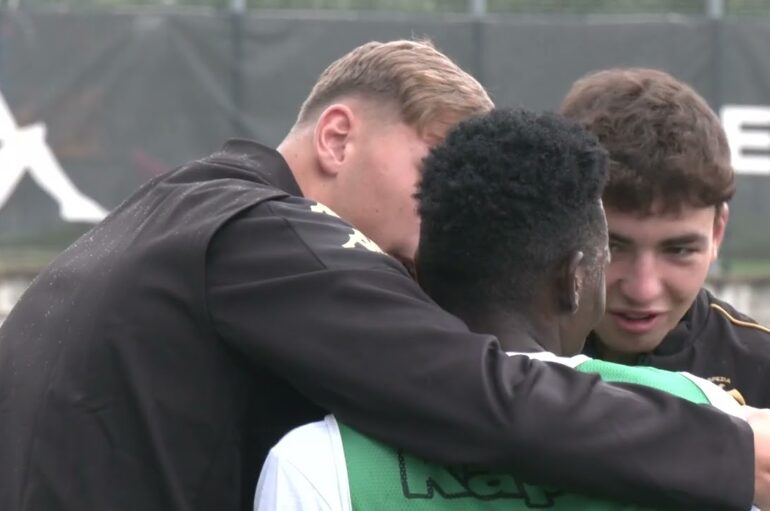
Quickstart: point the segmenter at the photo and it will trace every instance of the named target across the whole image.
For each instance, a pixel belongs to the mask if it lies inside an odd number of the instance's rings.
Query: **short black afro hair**
[[[451,131],[444,142],[434,148],[425,160],[423,174],[417,195],[422,223],[417,265],[419,281],[439,304],[452,311],[506,306],[530,300],[534,287],[543,283],[542,278],[574,250],[581,250],[594,259],[602,248],[597,246],[604,222],[599,202],[607,177],[607,155],[595,137],[575,123],[553,113],[536,113],[522,109],[499,109],[465,121]]]

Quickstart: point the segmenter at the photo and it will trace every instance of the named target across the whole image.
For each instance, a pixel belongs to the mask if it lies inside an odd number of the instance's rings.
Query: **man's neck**
[[[536,314],[522,313],[515,311],[508,311],[504,313],[497,312],[478,315],[471,321],[467,322],[472,331],[487,333],[494,335],[498,338],[504,351],[511,352],[533,352],[548,351],[560,355],[561,351],[558,334],[558,329],[548,322],[542,321]]]
[[[527,353],[547,351],[544,347],[539,344],[533,337],[522,332],[515,332],[507,331],[504,335],[498,334],[494,334],[499,340],[504,351],[508,352]]]
[[[283,157],[287,164],[304,197],[313,200],[326,203],[321,197],[317,197],[318,193],[314,184],[316,180],[315,176],[312,152],[308,150],[312,141],[312,132],[308,132],[307,128],[301,127],[299,128],[295,127],[278,146],[275,150]]]

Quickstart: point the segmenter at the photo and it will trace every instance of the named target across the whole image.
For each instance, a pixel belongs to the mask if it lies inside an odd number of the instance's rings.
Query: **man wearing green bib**
[[[495,334],[510,356],[535,358],[573,370],[592,373],[619,386],[633,384],[656,387],[688,400],[717,407],[740,416],[739,405],[716,385],[685,373],[673,373],[646,367],[630,367],[573,355],[581,351],[585,338],[604,312],[604,270],[609,258],[606,220],[600,199],[607,176],[607,155],[595,138],[574,123],[556,115],[502,109],[461,123],[427,157],[418,196],[422,223],[416,274],[421,286],[440,306],[464,320],[472,331]],[[443,466],[427,462],[360,434],[331,417],[289,432],[271,451],[259,480],[254,510],[450,511],[555,509],[608,511],[634,508],[619,502],[607,502],[538,485],[511,465],[492,470],[473,466]],[[587,431],[579,449],[591,451],[593,441],[601,437],[602,430]],[[644,428],[651,417],[639,417],[638,428]],[[523,450],[522,460],[539,454]],[[469,411],[457,409],[459,417]]]

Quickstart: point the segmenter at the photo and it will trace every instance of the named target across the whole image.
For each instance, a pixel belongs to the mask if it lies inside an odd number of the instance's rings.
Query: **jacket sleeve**
[[[277,372],[302,393],[360,431],[434,461],[448,464],[467,463],[524,473],[534,483],[548,484],[567,490],[642,504],[687,509],[748,510],[753,496],[753,434],[746,423],[707,407],[700,407],[652,389],[605,384],[595,375],[581,374],[569,368],[505,354],[494,337],[470,333],[462,322],[434,305],[397,261],[377,251],[376,246],[330,213],[297,199],[259,205],[226,224],[212,240],[207,259],[207,298],[211,319],[221,338],[249,359],[256,369]]]

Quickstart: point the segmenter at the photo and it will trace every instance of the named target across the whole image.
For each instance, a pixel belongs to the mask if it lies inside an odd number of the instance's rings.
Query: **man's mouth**
[[[622,330],[632,333],[645,333],[656,327],[662,314],[658,312],[632,311],[611,311],[610,313],[618,327]]]

